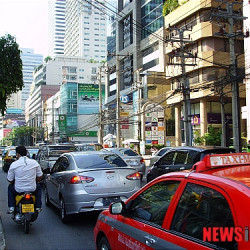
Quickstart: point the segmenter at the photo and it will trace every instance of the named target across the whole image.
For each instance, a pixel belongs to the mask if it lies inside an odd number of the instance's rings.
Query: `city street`
[[[88,250],[95,249],[93,235],[93,229],[97,219],[98,213],[90,213],[83,215],[73,217],[72,222],[65,225],[61,221],[57,210],[52,208],[48,208],[43,204],[43,210],[39,215],[38,219],[32,224],[29,234],[24,234],[23,227],[19,226],[12,220],[10,215],[6,214],[7,208],[7,187],[8,183],[6,179],[7,173],[2,172],[2,164],[0,160],[0,214],[2,221],[6,245],[6,249],[12,250],[27,249],[37,250],[52,249],[84,249]],[[42,202],[44,203],[44,197]]]
[[[2,221],[7,250],[35,249],[38,250],[51,249],[79,250],[77,249],[90,250],[95,249],[93,234],[93,230],[99,213],[97,212],[78,215],[73,217],[71,222],[67,224],[63,224],[60,219],[58,211],[52,207],[46,207],[43,203],[43,210],[39,215],[38,219],[31,226],[29,234],[24,234],[23,226],[19,226],[11,219],[11,215],[6,214],[7,208],[7,189],[8,183],[6,179],[7,173],[2,171],[2,163],[0,159],[0,216]],[[145,185],[146,182],[144,177],[142,185]],[[44,194],[42,199],[44,203]]]

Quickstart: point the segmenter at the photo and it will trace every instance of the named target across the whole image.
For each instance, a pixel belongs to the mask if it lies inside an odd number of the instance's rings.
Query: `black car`
[[[147,176],[147,182],[148,182],[161,175],[166,173],[185,170],[191,169],[194,164],[199,161],[203,159],[205,155],[212,154],[217,154],[234,153],[235,149],[231,148],[214,146],[201,146],[197,147],[191,146],[185,146],[183,147],[178,147],[174,148],[167,152],[157,161],[153,165],[148,171]]]

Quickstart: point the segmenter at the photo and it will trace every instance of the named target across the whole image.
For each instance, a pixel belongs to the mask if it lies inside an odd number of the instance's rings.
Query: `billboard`
[[[21,126],[25,126],[26,122],[25,124],[25,116],[21,114],[6,114],[3,119],[3,128],[10,129],[16,128]]]
[[[147,108],[145,114],[145,125],[144,123],[145,129],[145,136],[146,144],[156,145],[158,144],[163,145],[165,142],[165,128],[164,124],[165,118],[164,108],[160,105],[156,104],[149,104]]]
[[[90,114],[99,113],[99,85],[95,84],[78,84],[78,114]],[[105,97],[104,86],[102,86],[102,99],[106,98]]]

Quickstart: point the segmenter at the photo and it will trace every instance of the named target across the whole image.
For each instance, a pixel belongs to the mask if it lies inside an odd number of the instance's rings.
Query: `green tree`
[[[47,63],[49,61],[51,61],[53,59],[49,56],[48,56],[43,60]]]
[[[179,6],[178,0],[167,0],[164,2],[163,9],[163,15],[164,17],[174,10]]]
[[[14,145],[23,145],[28,146],[32,145],[33,140],[32,137],[33,134],[35,130],[35,128],[31,127],[24,126],[22,127],[14,128],[8,135],[5,139],[9,142],[11,141],[12,142],[7,144],[10,145],[8,144]]]
[[[6,109],[6,103],[11,94],[15,93],[22,89],[24,85],[23,80],[22,67],[21,52],[19,46],[16,42],[15,38],[9,34],[6,35],[0,38],[0,110],[3,116]]]

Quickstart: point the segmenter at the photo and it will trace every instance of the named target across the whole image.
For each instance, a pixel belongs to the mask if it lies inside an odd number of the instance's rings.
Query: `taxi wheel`
[[[98,250],[111,250],[111,248],[108,241],[106,237],[103,236],[98,242]]]

